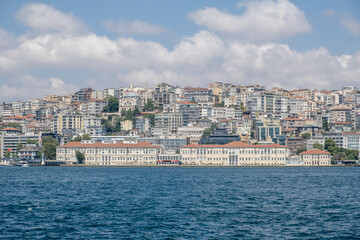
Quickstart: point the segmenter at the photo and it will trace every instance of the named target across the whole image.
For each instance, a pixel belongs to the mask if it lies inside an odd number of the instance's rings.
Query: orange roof
[[[5,117],[4,119],[28,119],[26,117],[18,116],[13,116],[9,117]]]
[[[252,145],[244,143],[240,141],[235,141],[222,145],[211,144],[205,145],[190,144],[188,145],[182,146],[182,148],[287,148],[286,146],[277,144],[263,145]]]
[[[218,121],[223,122],[230,122],[232,120],[228,119],[221,119]]]
[[[193,103],[188,101],[178,101],[175,103],[185,104],[194,105],[197,103]]]
[[[98,101],[105,102],[105,100],[99,99],[92,99],[89,101]]]
[[[124,147],[133,148],[145,148],[149,147],[154,148],[160,148],[160,146],[156,145],[152,145],[151,142],[147,142],[129,143],[118,142],[116,143],[105,143],[99,142],[91,143],[71,142],[67,143],[67,144],[59,146],[59,147],[72,148],[126,148]]]
[[[19,129],[13,128],[3,128],[5,129],[1,129],[0,131],[21,131]]]
[[[326,154],[330,155],[331,154],[327,151],[324,151],[316,149],[311,150],[305,151],[300,153],[301,155],[308,154]]]
[[[343,135],[360,135],[360,132],[353,132],[351,133],[347,132],[343,132]]]

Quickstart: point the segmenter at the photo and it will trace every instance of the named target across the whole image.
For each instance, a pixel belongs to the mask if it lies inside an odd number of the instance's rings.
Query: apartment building
[[[53,132],[60,135],[67,134],[75,132],[82,132],[84,129],[83,117],[82,115],[70,114],[58,114],[53,117]]]

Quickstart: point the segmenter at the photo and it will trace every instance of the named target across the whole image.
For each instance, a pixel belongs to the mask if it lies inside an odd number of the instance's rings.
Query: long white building
[[[77,163],[76,151],[81,151],[84,155],[84,163],[91,165],[156,165],[157,161],[157,157],[161,150],[161,146],[153,145],[149,142],[130,143],[114,142],[112,143],[96,142],[92,140],[85,140],[81,142],[71,142],[65,145],[59,146],[57,148],[57,153],[56,160],[64,161],[68,164],[72,164]]]
[[[192,144],[181,147],[182,164],[191,165],[231,165],[235,166],[248,165],[285,165],[285,161],[290,152],[286,146],[276,144],[266,145],[251,145],[240,142],[233,142],[223,145],[198,145]]]

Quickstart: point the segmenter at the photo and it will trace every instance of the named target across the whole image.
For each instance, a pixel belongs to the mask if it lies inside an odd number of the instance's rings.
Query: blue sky
[[[150,1],[141,0],[125,1],[72,1],[68,0],[48,1],[10,1],[0,0],[0,92],[0,101],[11,101],[19,99],[39,98],[46,94],[66,94],[82,87],[90,86],[97,89],[112,87],[128,86],[131,82],[140,86],[148,82],[150,86],[163,82],[184,86],[189,85],[204,86],[208,83],[216,81],[230,82],[243,85],[258,83],[268,87],[336,89],[344,85],[354,85],[360,88],[360,0],[318,0],[314,1],[292,0],[223,1],[219,0],[199,1],[176,1],[172,0]]]

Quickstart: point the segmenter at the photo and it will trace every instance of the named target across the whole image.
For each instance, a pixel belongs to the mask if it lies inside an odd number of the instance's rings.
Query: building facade
[[[300,153],[300,156],[303,162],[304,166],[326,166],[331,165],[331,155],[329,152],[315,149],[311,150],[310,150]]]
[[[285,165],[285,161],[289,154],[288,148],[285,146],[275,144],[267,145],[251,145],[240,142],[232,142],[224,145],[198,145],[192,144],[184,146],[181,149],[182,163],[189,165],[228,165],[232,166],[253,165]]]
[[[90,140],[85,140],[81,142],[71,142],[65,145],[59,146],[57,148],[57,153],[56,160],[63,161],[69,164],[74,164],[78,162],[76,156],[76,151],[81,151],[84,155],[84,163],[91,165],[156,165],[157,161],[157,157],[161,150],[160,146],[153,145],[149,142],[130,143],[114,142],[113,143],[97,142]]]

